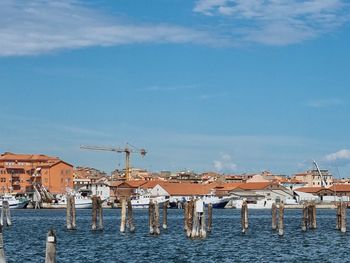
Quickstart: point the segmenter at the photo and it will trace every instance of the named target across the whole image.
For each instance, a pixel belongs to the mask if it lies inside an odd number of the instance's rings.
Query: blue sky
[[[5,0],[0,2],[0,122],[0,150],[24,153],[42,153],[57,156],[76,165],[92,166],[107,171],[124,166],[123,156],[108,152],[94,152],[79,150],[80,144],[123,146],[128,142],[149,152],[145,159],[137,155],[132,156],[133,165],[155,171],[191,169],[198,172],[209,171],[236,173],[270,170],[275,173],[292,174],[312,167],[312,159],[318,160],[323,168],[340,171],[340,177],[348,176],[350,171],[349,75],[350,61],[350,7],[347,1],[338,0],[310,1],[290,0],[196,0],[153,0],[147,1],[127,0],[109,1],[105,0],[87,1],[72,0],[52,1],[15,1]]]

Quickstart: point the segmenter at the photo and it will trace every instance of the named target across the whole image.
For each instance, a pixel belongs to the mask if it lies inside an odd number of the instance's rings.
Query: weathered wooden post
[[[302,231],[306,231],[307,230],[308,222],[308,208],[307,204],[304,204],[302,210],[303,215],[302,222]]]
[[[273,203],[272,206],[271,210],[272,220],[272,230],[276,230],[277,228],[277,207],[275,203]]]
[[[345,233],[346,231],[346,214],[347,204],[344,202],[342,202],[341,205],[341,225],[340,229],[342,233]]]
[[[121,217],[120,232],[123,233],[125,232],[126,224],[126,199],[127,198],[123,197],[121,199]]]
[[[163,229],[165,229],[166,231],[167,227],[167,215],[168,201],[167,201],[163,203],[163,207],[162,220],[162,225]]]
[[[75,198],[74,196],[71,196],[71,201],[72,217],[72,229],[74,229],[75,231],[76,227],[76,213]]]
[[[154,233],[154,227],[153,229],[154,221],[154,204],[152,200],[150,200],[149,205],[149,232],[152,236]]]
[[[339,202],[335,205],[337,206],[336,211],[336,229],[339,230],[341,229],[341,220],[342,216],[341,213],[342,215],[341,211],[342,213],[341,203]]]
[[[10,210],[9,206],[9,202],[6,200],[4,200],[2,204],[1,219],[1,224],[4,225],[10,226],[12,225],[11,218]]]
[[[312,229],[316,229],[317,228],[317,224],[316,211],[316,204],[313,202],[311,206],[312,208],[312,226],[311,224]]]
[[[96,230],[97,226],[97,213],[98,208],[97,197],[94,195],[92,198],[92,230]]]
[[[129,228],[129,231],[133,233],[134,231],[135,233],[135,227],[133,221],[132,205],[131,200],[132,199],[128,198],[127,207],[128,208],[127,211],[127,219],[128,217],[127,222],[128,222],[127,224]]]
[[[201,227],[200,230],[200,237],[202,238],[206,238],[207,236],[206,221],[206,215],[204,205],[203,208],[203,212],[201,213],[200,222]]]
[[[104,226],[103,228],[103,210],[102,206],[103,200],[102,202],[101,197],[99,197],[97,198],[98,210],[98,221],[99,229],[102,230],[103,230]]]
[[[66,225],[68,230],[72,230],[73,229],[72,226],[72,210],[71,206],[72,204],[70,200],[71,195],[67,195],[66,198],[67,205],[66,206]]]
[[[154,230],[154,234],[156,235],[160,235],[159,218],[159,206],[158,202],[155,202],[154,205],[154,224],[153,226]]]
[[[50,229],[47,235],[46,250],[45,263],[56,263],[56,236],[54,232],[54,230]]]
[[[192,238],[197,237],[198,237],[199,233],[199,213],[197,211],[197,200],[194,201],[193,216],[193,222],[191,236]]]
[[[242,204],[241,213],[241,219],[242,233],[246,233],[249,225],[248,222],[248,206],[246,201],[244,200]]]
[[[279,217],[278,232],[279,236],[283,236],[284,234],[284,206],[283,202],[280,202],[279,209]]]
[[[188,202],[187,217],[187,237],[191,237],[192,230],[193,226],[194,207],[194,202],[195,201],[191,200]]]
[[[207,229],[209,230],[206,230],[210,233],[212,229],[212,205],[210,202],[208,205],[208,227]]]
[[[188,204],[187,200],[184,204],[184,230],[187,231],[188,227]]]
[[[310,203],[308,203],[308,227],[311,228],[312,226],[313,219],[312,204]]]
[[[0,225],[0,263],[6,263],[6,259],[4,250],[3,237],[3,227],[1,223]]]

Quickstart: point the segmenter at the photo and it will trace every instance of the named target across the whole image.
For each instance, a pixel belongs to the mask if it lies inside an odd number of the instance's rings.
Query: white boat
[[[0,196],[0,208],[2,208],[2,205],[3,201],[7,201],[9,204],[9,208],[26,208],[29,202],[30,201],[25,198],[17,199],[12,195],[8,194],[4,194],[6,195]]]
[[[157,202],[158,204],[162,204],[169,199],[163,196],[152,197],[151,195],[145,194],[144,195],[140,195],[132,197],[131,200],[131,204],[133,208],[148,208],[149,206],[150,201]]]
[[[79,194],[75,194],[77,195],[74,195],[75,199],[75,205],[76,209],[92,208],[92,201],[91,197],[87,196],[83,196]],[[43,208],[50,208],[48,209],[54,208],[52,209],[66,208],[67,204],[67,200],[66,195],[63,195],[63,196],[54,200],[50,203],[42,203],[41,206]]]
[[[233,197],[225,196],[221,197],[214,195],[208,195],[199,197],[204,203],[205,206],[209,206],[207,205],[211,203],[213,208],[224,208],[231,199]],[[183,203],[190,200],[194,198],[195,197],[189,196],[173,196],[169,198],[170,206],[173,208],[177,208],[182,207]]]
[[[272,204],[276,202],[275,201],[271,199],[263,198],[247,198],[246,200],[249,209],[270,209],[272,208]],[[237,200],[232,200],[232,206],[238,209],[241,209],[244,200],[242,199],[235,199]]]

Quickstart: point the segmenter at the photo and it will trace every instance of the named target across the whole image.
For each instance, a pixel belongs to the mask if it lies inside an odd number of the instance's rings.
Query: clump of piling
[[[67,229],[70,230],[75,230],[76,228],[76,212],[75,201],[75,197],[72,195],[67,195],[66,199],[67,203],[66,210],[66,221]]]
[[[248,221],[248,206],[246,201],[244,200],[242,204],[241,213],[241,222],[242,232],[243,234],[247,233],[248,227],[249,226]]]
[[[191,200],[185,204],[185,211],[186,209],[185,218],[185,225],[186,233],[187,237],[194,238],[206,238],[207,235],[206,222],[205,210],[203,201],[198,199],[199,200]]]
[[[98,226],[98,230],[103,230],[103,216],[102,205],[102,201],[100,197],[94,196],[92,198],[92,230],[97,230],[97,224]]]
[[[46,250],[45,263],[56,263],[56,245],[57,241],[56,240],[56,236],[54,230],[50,229],[47,235]]]
[[[159,220],[159,206],[157,202],[153,202],[152,199],[149,204],[149,233],[152,235],[160,235]]]
[[[338,204],[337,202],[336,219],[337,217],[336,225],[336,229],[341,231],[343,233],[347,232],[346,231],[346,214],[347,204],[344,202],[339,202]]]
[[[2,203],[1,217],[0,222],[1,220],[0,224],[3,226],[5,225],[7,226],[11,226],[12,224],[11,216],[10,211],[9,202],[6,200],[5,199]]]

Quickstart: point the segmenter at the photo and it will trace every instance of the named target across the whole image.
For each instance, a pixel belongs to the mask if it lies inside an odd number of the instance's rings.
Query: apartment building
[[[327,188],[332,186],[334,181],[334,177],[330,174],[328,170],[320,170],[321,174],[316,170],[309,170],[307,171],[302,173],[294,174],[293,179],[297,180],[306,184],[305,187],[319,187],[323,186],[326,187]],[[324,186],[322,183],[322,179],[325,183]]]
[[[18,154],[6,152],[0,155],[0,193],[29,193],[33,191],[33,182],[39,183],[41,184],[52,193],[65,193],[67,187],[72,188],[73,186],[73,167],[71,164],[67,163],[56,157],[52,157],[40,154]]]

